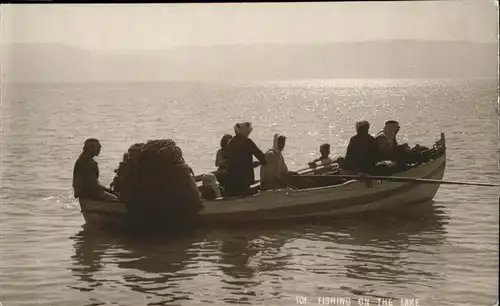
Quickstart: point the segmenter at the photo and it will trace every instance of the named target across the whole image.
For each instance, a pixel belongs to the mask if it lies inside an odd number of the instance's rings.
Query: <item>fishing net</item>
[[[115,171],[116,175],[112,183],[112,189],[125,204],[133,221],[148,224],[159,224],[173,228],[184,228],[195,224],[201,204],[200,196],[193,177],[191,168],[184,161],[181,150],[172,139],[162,139],[160,140],[151,140],[144,143],[133,144],[124,155],[118,167]]]

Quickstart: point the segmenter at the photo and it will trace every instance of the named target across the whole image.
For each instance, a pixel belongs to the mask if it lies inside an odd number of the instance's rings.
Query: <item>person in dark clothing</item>
[[[244,196],[250,194],[250,186],[255,183],[255,179],[253,157],[254,156],[260,161],[261,165],[266,165],[265,155],[249,137],[249,136],[253,129],[251,123],[247,122],[236,124],[234,128],[235,132],[235,136],[228,143],[225,153],[225,157],[227,160],[227,179],[225,188],[227,196]]]
[[[73,171],[73,186],[75,198],[91,198],[105,200],[117,200],[117,197],[111,193],[111,190],[101,185],[98,180],[99,176],[99,171],[97,163],[93,158],[95,156],[99,156],[101,149],[101,145],[97,139],[91,138],[85,141],[83,151],[75,163]]]
[[[375,139],[369,132],[370,125],[368,121],[361,121],[356,123],[356,128],[357,134],[351,138],[347,150],[345,161],[346,167],[350,170],[360,173],[360,172],[369,174],[373,173],[375,164],[378,162],[378,152],[377,143]]]
[[[394,120],[389,120],[385,122],[384,129],[375,136],[377,142],[381,160],[385,160],[392,161],[396,167],[403,167],[407,164],[413,163],[423,159],[422,155],[420,153],[420,146],[411,149],[407,143],[399,144],[396,139],[396,137],[400,129],[400,126],[398,122]]]
[[[376,138],[378,149],[380,154],[380,158],[383,160],[397,161],[400,152],[408,147],[407,143],[400,146],[399,145],[396,139],[396,136],[400,129],[400,126],[398,122],[393,120],[385,121],[384,129],[376,135],[375,140]]]
[[[219,181],[222,186],[226,186],[227,184],[227,170],[226,172],[227,165],[227,161],[225,152],[227,149],[227,145],[232,138],[232,135],[226,134],[221,138],[220,145],[220,149],[216,152],[215,166],[219,168],[215,171],[216,179]]]
[[[422,152],[428,151],[428,148],[417,145],[410,149],[408,143],[399,144],[396,139],[396,137],[400,129],[400,126],[398,122],[394,120],[389,120],[385,122],[384,129],[375,136],[377,142],[380,154],[380,158],[383,160],[388,160],[393,162],[398,168],[404,169],[405,165],[421,162],[426,159]]]
[[[227,161],[224,156],[226,155],[224,153],[227,147],[228,142],[232,139],[232,135],[226,134],[221,138],[220,145],[220,149],[216,152],[215,166],[218,167],[218,171],[225,169],[226,169]]]

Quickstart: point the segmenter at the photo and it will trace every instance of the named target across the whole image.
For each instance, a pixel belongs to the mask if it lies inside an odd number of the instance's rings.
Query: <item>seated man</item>
[[[368,121],[361,121],[356,123],[356,128],[357,134],[351,138],[347,150],[345,160],[345,168],[357,173],[361,172],[371,174],[375,164],[378,160],[378,155],[377,144],[374,137],[369,134],[370,125]]]
[[[227,165],[227,161],[225,156],[225,152],[228,144],[229,142],[232,138],[232,136],[228,134],[224,134],[220,141],[220,149],[216,152],[215,166],[218,167],[218,171],[223,170],[225,170]]]
[[[400,126],[398,122],[393,120],[389,120],[385,122],[384,129],[376,135],[375,139],[376,139],[381,161],[382,160],[398,161],[403,159],[405,154],[409,152],[409,147],[407,143],[399,145],[396,139],[396,136],[400,129]]]
[[[88,198],[111,201],[112,200],[118,200],[116,196],[111,193],[111,190],[99,184],[98,177],[99,179],[99,171],[97,163],[93,158],[94,156],[98,156],[101,150],[101,145],[97,139],[90,138],[85,141],[83,151],[75,163],[73,173],[73,186],[75,198]]]
[[[221,138],[220,143],[220,149],[217,151],[215,161],[215,166],[219,168],[213,173],[217,176],[216,177],[217,181],[223,186],[227,186],[226,180],[227,174],[226,170],[227,166],[227,161],[226,156],[227,146],[229,142],[232,138],[232,136],[228,134],[226,134]]]
[[[425,161],[428,158],[423,154],[430,150],[417,144],[417,145],[411,149],[407,143],[399,145],[396,139],[396,136],[400,129],[399,122],[392,120],[388,120],[385,124],[383,131],[379,132],[376,138],[381,160],[389,160],[395,162],[398,168],[403,168],[407,165]]]
[[[265,155],[266,163],[265,165],[261,166],[261,171],[260,175],[261,181],[261,190],[277,189],[286,188],[287,186],[287,178],[290,173],[289,172],[285,162],[283,156],[282,152],[285,146],[286,138],[284,135],[275,134],[273,140],[273,148],[267,151]]]

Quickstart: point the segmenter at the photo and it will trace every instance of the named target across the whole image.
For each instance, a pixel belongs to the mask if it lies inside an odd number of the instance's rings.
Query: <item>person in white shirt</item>
[[[282,153],[285,146],[286,141],[286,137],[282,135],[275,134],[273,140],[273,147],[265,153],[266,165],[261,166],[260,179],[261,177],[261,190],[277,189],[286,188],[287,186],[287,176],[290,175]]]

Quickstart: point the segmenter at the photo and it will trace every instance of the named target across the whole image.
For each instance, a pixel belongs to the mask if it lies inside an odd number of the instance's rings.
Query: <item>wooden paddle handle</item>
[[[206,174],[202,174],[194,176],[195,182],[197,182],[201,181],[203,177]],[[254,168],[259,166],[262,164],[258,161],[254,161],[253,164],[253,166]],[[214,170],[216,171],[208,172],[213,174],[215,175],[217,174],[219,170]]]

